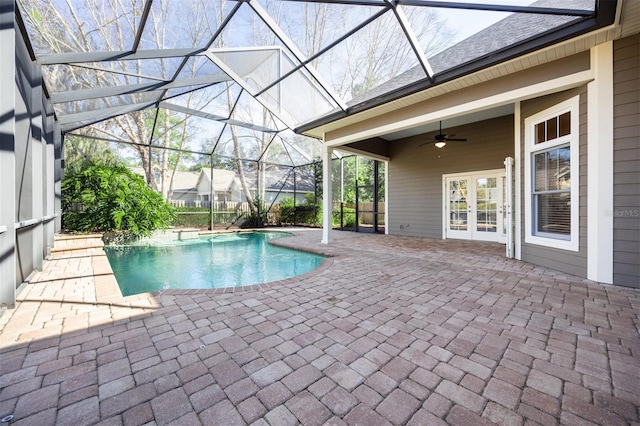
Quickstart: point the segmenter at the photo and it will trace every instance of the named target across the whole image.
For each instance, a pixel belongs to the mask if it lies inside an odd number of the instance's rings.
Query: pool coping
[[[333,259],[336,255],[320,249],[315,250],[307,247],[298,247],[290,242],[280,241],[296,237],[296,233],[304,232],[304,229],[261,228],[223,232],[202,231],[200,235],[247,232],[279,232],[291,234],[290,236],[269,240],[270,244],[277,246],[325,256],[326,257],[319,266],[308,272],[294,277],[262,283],[242,286],[200,289],[171,289],[140,293],[126,296],[123,295],[105,252],[101,234],[64,234],[56,235],[52,256],[59,260],[68,257],[74,257],[81,253],[91,258],[92,272],[94,283],[96,304],[113,304],[143,300],[163,295],[204,295],[231,294],[263,290],[275,286],[293,284],[303,279],[307,279],[321,274],[333,265]],[[82,240],[86,240],[86,244],[81,244]]]

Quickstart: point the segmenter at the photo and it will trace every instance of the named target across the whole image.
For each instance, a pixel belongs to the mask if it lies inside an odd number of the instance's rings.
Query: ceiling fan
[[[467,141],[467,139],[461,138],[453,138],[454,134],[448,135],[442,133],[442,123],[440,120],[440,127],[439,134],[434,135],[433,139],[426,142],[418,146],[422,146],[431,143],[435,143],[436,148],[442,148],[446,146],[447,142],[462,142]]]

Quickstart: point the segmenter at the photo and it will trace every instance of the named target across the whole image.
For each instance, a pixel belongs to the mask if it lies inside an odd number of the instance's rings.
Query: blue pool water
[[[123,296],[169,289],[207,289],[240,286],[263,283],[284,279],[309,272],[317,267],[323,262],[324,256],[280,247],[269,244],[268,240],[290,235],[285,233],[275,232],[256,232],[215,235],[189,240],[163,242],[141,245],[106,246],[105,251]]]

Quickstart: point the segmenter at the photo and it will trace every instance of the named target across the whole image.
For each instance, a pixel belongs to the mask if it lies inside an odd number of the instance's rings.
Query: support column
[[[591,68],[594,78],[588,85],[588,133],[587,164],[588,171],[587,190],[588,205],[587,244],[587,275],[589,279],[609,284],[613,283],[613,136],[613,124],[613,42],[609,41],[591,48]]]
[[[514,105],[514,152],[515,156],[514,161],[514,220],[515,224],[514,229],[514,257],[518,260],[522,260],[522,226],[524,219],[522,215],[522,202],[523,198],[522,179],[522,164],[521,153],[522,145],[521,122],[521,105],[520,101],[516,101]]]
[[[63,163],[63,137],[61,131],[61,126],[56,120],[54,124],[53,138],[54,160],[53,170],[54,178],[54,213],[56,217],[54,220],[54,232],[58,232],[62,229],[61,184],[64,176]]]
[[[323,161],[323,227],[322,244],[328,244],[331,242],[332,218],[332,160],[333,148],[326,146],[322,157]]]
[[[43,200],[43,222],[44,228],[43,232],[44,246],[44,251],[43,256],[48,257],[54,244],[55,224],[53,218],[55,215],[55,176],[54,172],[55,162],[54,135],[55,123],[53,107],[51,101],[45,101],[43,108],[44,119],[43,120],[44,135],[43,142]]]
[[[30,231],[32,242],[32,248],[33,268],[37,270],[42,269],[45,250],[44,237],[44,227],[41,219],[45,216],[44,205],[44,190],[45,185],[43,173],[43,168],[45,156],[45,146],[43,123],[43,97],[42,88],[40,84],[42,77],[39,67],[31,66],[31,77],[32,84],[31,93],[31,104],[29,107],[31,114],[30,126],[31,130],[31,140],[30,144],[31,154],[31,209],[31,218],[39,221]]]
[[[3,59],[0,65],[0,110],[0,160],[0,222],[0,315],[5,308],[13,307],[15,303],[15,284],[16,280],[15,265],[15,242],[16,238],[15,229],[15,106],[15,41],[16,33],[14,24],[15,4],[14,0],[0,0],[0,55]]]

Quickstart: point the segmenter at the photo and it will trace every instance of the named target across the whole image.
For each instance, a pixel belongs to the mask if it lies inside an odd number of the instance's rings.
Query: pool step
[[[80,250],[88,250],[101,248],[105,245],[102,239],[102,234],[57,234],[54,238],[54,246],[51,250],[51,254],[62,254],[69,252]]]

